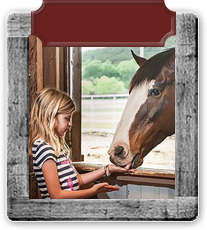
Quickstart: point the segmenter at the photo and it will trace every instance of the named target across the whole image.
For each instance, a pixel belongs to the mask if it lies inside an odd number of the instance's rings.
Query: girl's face
[[[71,115],[69,114],[58,114],[56,117],[56,121],[55,132],[57,136],[63,136],[71,126]]]

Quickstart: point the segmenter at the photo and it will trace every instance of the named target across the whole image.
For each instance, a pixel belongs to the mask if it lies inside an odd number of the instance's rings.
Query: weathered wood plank
[[[177,25],[176,26],[176,136],[175,134],[176,152],[176,196],[198,196],[198,81],[197,48],[198,44],[197,35],[198,25],[197,27],[198,20],[196,15],[187,13],[189,14],[177,14],[176,21]]]
[[[31,33],[31,14],[27,13],[12,13],[8,16],[7,23],[7,29],[8,37],[28,37]]]
[[[29,109],[29,59],[28,55],[29,43],[29,38],[11,37],[7,41],[8,55],[8,83],[9,87],[8,98],[8,123],[7,162],[7,178],[8,182],[7,191],[7,197],[24,197],[29,195],[28,190],[28,178],[29,162],[28,139],[29,135],[28,131]]]
[[[193,197],[180,198],[165,200],[94,200],[38,200],[18,199],[14,199],[8,200],[8,214],[10,219],[15,220],[39,220],[78,221],[91,220],[120,221],[133,220],[131,221],[146,220],[193,220],[197,215],[197,198]]]

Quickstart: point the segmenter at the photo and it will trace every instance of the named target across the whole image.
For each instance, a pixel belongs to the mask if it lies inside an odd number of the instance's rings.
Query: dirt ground
[[[84,154],[84,160],[85,162],[106,164],[111,162],[109,160],[109,154],[108,156],[107,152],[110,146],[111,141],[112,143],[113,134],[103,133],[83,133],[82,136],[82,154]],[[157,146],[144,158],[144,162],[142,166],[140,167],[149,168],[167,169],[174,170],[175,168],[175,137],[173,134],[173,136],[166,138],[162,143]]]

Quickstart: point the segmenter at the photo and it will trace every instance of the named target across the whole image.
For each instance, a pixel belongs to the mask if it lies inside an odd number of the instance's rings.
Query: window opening
[[[165,47],[93,47],[82,47],[82,98],[81,135],[81,152],[84,156],[84,161],[90,163],[105,164],[110,163],[107,152],[111,144],[116,127],[120,119],[128,98],[128,86],[131,79],[135,73],[138,67],[131,55],[131,49],[137,54],[148,59],[149,58],[159,52],[175,46],[174,37],[172,37],[167,40]],[[161,144],[157,146],[145,157],[142,167],[149,168],[168,169],[175,170],[175,135],[172,136],[165,139]]]

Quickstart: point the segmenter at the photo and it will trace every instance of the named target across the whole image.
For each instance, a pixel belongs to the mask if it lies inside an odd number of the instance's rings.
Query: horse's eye
[[[148,95],[151,96],[157,96],[161,94],[161,92],[160,91],[156,89],[152,89],[152,91],[151,89]]]

